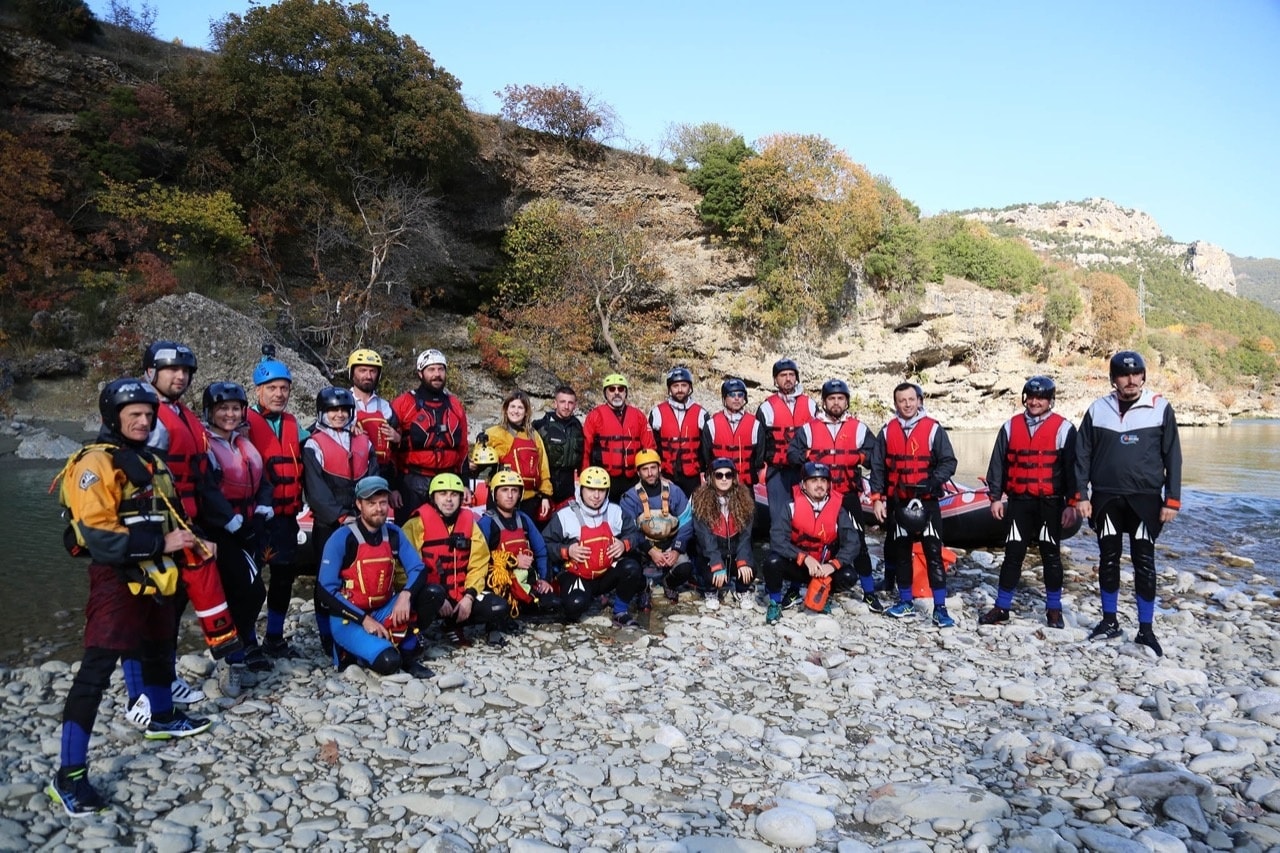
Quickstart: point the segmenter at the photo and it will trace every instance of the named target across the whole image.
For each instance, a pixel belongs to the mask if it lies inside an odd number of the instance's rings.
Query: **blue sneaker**
[[[189,717],[183,712],[175,708],[170,718],[166,720],[160,720],[154,715],[144,735],[146,739],[163,740],[193,736],[207,731],[212,726],[212,721],[207,718],[195,717]]]
[[[779,602],[770,601],[766,613],[766,625],[776,624],[781,619],[783,608],[783,604]]]
[[[100,813],[107,810],[108,805],[87,779],[87,769],[81,768],[64,774],[60,771],[55,774],[51,782],[45,790],[54,802],[60,804],[70,817],[82,817]]]
[[[955,621],[949,614],[944,606],[935,606],[932,616],[932,621],[934,625],[940,628],[950,628],[955,626]]]
[[[915,616],[916,612],[913,603],[908,601],[901,601],[884,611],[886,616],[893,618],[910,618]]]

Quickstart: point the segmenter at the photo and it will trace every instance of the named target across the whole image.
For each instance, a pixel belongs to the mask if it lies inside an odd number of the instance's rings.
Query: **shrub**
[[[602,142],[617,134],[618,120],[610,106],[597,100],[594,95],[561,84],[548,87],[529,85],[509,85],[495,93],[502,101],[501,117],[523,127],[560,136],[573,143]]]

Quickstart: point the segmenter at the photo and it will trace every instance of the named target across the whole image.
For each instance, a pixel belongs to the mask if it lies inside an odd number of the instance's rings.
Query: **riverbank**
[[[238,697],[219,697],[215,679],[202,682],[211,698],[193,710],[218,718],[208,735],[173,743],[147,742],[122,719],[122,684],[103,705],[92,745],[91,775],[116,807],[111,815],[71,823],[40,793],[59,753],[58,713],[72,674],[66,663],[0,670],[0,714],[7,733],[0,784],[0,848],[143,846],[160,850],[313,848],[327,849],[749,851],[793,847],[843,851],[1063,850],[1265,850],[1280,844],[1280,637],[1271,587],[1225,587],[1209,572],[1161,571],[1162,609],[1156,623],[1165,658],[1132,643],[1132,578],[1124,578],[1121,616],[1126,642],[1089,643],[1086,630],[1099,618],[1094,568],[1068,558],[1065,631],[1045,628],[1037,572],[1028,572],[1010,625],[977,629],[976,617],[993,599],[993,556],[979,551],[960,559],[948,604],[961,627],[941,632],[922,618],[895,622],[847,599],[831,617],[788,610],[779,626],[765,626],[761,609],[704,611],[697,601],[656,607],[645,630],[616,632],[601,615],[574,626],[535,625],[504,648],[431,646],[437,678],[426,682],[323,667],[309,615],[290,629],[309,659],[284,663]],[[197,680],[212,673],[207,657],[188,653],[181,667]]]

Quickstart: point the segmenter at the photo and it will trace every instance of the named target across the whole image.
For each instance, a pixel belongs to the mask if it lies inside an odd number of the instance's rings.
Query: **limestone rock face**
[[[1188,272],[1209,289],[1228,293],[1233,296],[1237,294],[1236,281],[1229,254],[1219,246],[1203,241],[1196,241],[1187,246],[1184,264]]]
[[[1095,198],[1083,202],[1038,204],[997,211],[978,211],[965,216],[984,222],[994,222],[1012,226],[1021,230],[1053,233],[1064,232],[1071,235],[1098,238],[1115,243],[1152,241],[1164,236],[1161,228],[1151,216],[1139,210],[1124,208],[1107,199]]]

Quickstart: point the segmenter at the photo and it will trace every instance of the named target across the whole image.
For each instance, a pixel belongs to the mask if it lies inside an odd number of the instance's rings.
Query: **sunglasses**
[[[734,479],[736,473],[732,472],[715,472],[714,475],[714,479],[719,480],[729,480]]]
[[[608,386],[604,389],[606,393],[622,392],[627,390],[625,386]]]
[[[730,392],[725,396],[735,398],[745,398],[747,393],[743,392]]]

